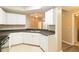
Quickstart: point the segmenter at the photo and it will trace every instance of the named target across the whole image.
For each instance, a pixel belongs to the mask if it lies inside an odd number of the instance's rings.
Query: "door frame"
[[[77,25],[75,18],[75,14],[79,14],[79,12],[74,12],[76,13],[72,13],[72,43],[74,46],[77,41],[78,37],[77,34],[78,36],[77,31],[77,27],[76,23]]]

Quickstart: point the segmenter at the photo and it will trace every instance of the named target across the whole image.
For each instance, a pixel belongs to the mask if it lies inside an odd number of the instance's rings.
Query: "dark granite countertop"
[[[7,35],[14,32],[25,32],[36,33],[40,33],[47,36],[50,35],[56,34],[55,33],[55,31],[51,31],[46,29],[10,29],[8,30],[0,30],[0,35]]]

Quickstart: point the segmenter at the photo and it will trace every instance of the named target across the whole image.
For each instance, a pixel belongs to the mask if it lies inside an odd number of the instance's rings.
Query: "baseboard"
[[[65,43],[69,45],[73,45],[73,44],[63,40],[63,43]]]

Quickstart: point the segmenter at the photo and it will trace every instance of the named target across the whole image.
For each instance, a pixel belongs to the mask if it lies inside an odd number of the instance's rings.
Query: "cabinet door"
[[[5,20],[6,22],[5,16],[6,18],[6,14],[0,7],[0,24],[5,24],[6,23]]]
[[[45,51],[48,51],[48,37],[46,36],[42,36],[40,39],[40,44],[41,48]]]
[[[2,16],[3,20],[3,24],[6,24],[7,19],[6,18],[6,14],[7,16],[6,12],[3,11],[3,15]]]
[[[48,25],[53,25],[53,9],[49,10],[46,12],[45,13],[45,23]]]
[[[40,43],[39,39],[41,38],[39,33],[25,33],[23,36],[23,42],[26,43],[37,45],[41,45],[38,43]]]
[[[11,13],[7,13],[7,24],[21,24],[19,25],[24,24],[25,24],[26,20],[26,16],[25,15],[15,14]]]
[[[23,33],[23,43],[28,44],[32,44],[32,38],[33,38],[31,33]]]
[[[17,14],[16,17],[17,15],[17,24],[26,24],[26,16],[25,15],[21,15]]]
[[[35,33],[31,36],[33,36],[32,40],[32,44],[36,45],[40,45],[41,34],[37,33]]]
[[[17,24],[16,19],[17,21],[17,17],[16,14],[7,13],[7,24]]]
[[[9,34],[9,43],[10,47],[12,45],[23,43],[23,38],[21,33],[13,33]]]
[[[55,35],[51,35],[47,38],[49,38],[48,41],[48,51],[51,52],[56,52],[57,50],[57,41]]]

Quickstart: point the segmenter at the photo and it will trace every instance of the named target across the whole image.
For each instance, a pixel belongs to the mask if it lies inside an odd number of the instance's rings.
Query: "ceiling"
[[[35,13],[36,11],[36,13],[40,12],[41,13],[46,11],[52,8],[55,8],[52,6],[2,6],[1,9],[2,7],[4,11],[13,13],[26,14]]]
[[[42,13],[52,8],[55,8],[52,6],[1,6],[1,9],[2,7],[4,11],[14,13],[24,14],[37,13]],[[74,12],[79,12],[79,6],[65,6],[61,8],[63,8],[63,10]]]
[[[72,13],[79,12],[79,6],[66,6],[61,8],[65,9],[63,10],[74,12]]]

